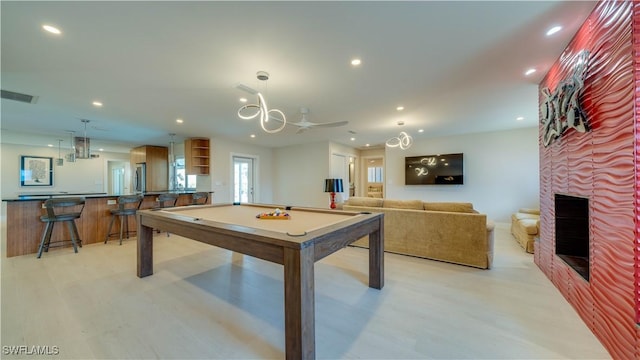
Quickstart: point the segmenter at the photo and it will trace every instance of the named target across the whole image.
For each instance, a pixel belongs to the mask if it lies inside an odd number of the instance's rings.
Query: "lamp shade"
[[[343,192],[343,184],[342,179],[325,179],[325,185],[324,192]]]

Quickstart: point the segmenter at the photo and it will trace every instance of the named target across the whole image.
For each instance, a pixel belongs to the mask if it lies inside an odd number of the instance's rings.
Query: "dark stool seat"
[[[118,208],[110,210],[111,218],[106,237],[104,243],[107,243],[112,235],[116,235],[119,233],[111,233],[112,227],[117,217],[119,221],[119,232],[120,246],[122,243],[123,235],[129,238],[130,233],[135,232],[135,230],[130,231],[128,224],[128,216],[134,216],[134,220],[137,211],[141,206],[143,199],[143,195],[129,195],[118,197],[117,202]]]
[[[51,237],[55,223],[59,222],[66,223],[71,239],[75,254],[78,253],[77,246],[82,247],[81,240],[74,220],[80,218],[85,204],[85,199],[82,197],[74,197],[72,198],[55,198],[46,200],[44,204],[46,211],[45,215],[40,216],[40,220],[46,223],[45,229],[38,249],[37,258],[41,257],[43,250],[48,253],[51,243]],[[70,240],[59,240],[52,243],[62,243]]]
[[[207,204],[208,202],[208,198],[209,194],[206,192],[196,192],[192,194],[192,204],[194,205],[203,204]]]

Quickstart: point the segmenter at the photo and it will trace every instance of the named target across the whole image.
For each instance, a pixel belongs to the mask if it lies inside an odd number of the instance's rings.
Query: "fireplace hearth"
[[[589,281],[589,248],[590,244],[589,233],[589,199],[585,197],[574,196],[561,194],[555,194],[555,253],[569,266],[582,276],[585,280]]]

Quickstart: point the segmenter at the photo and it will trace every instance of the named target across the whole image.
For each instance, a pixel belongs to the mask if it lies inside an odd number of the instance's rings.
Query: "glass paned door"
[[[252,158],[240,157],[234,156],[233,161],[234,175],[233,173],[234,185],[234,202],[245,203],[254,203],[254,159]]]

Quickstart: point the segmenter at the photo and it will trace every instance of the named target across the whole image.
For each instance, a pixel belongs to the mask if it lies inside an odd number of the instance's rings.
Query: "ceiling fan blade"
[[[236,85],[236,88],[243,91],[253,95],[258,94],[258,91],[248,86],[241,83],[240,83]]]
[[[306,127],[299,127],[297,131],[296,130],[296,134],[299,134],[305,132],[310,128]]]
[[[343,126],[348,124],[348,121],[338,121],[340,122],[321,123],[311,123],[311,126],[320,127],[336,127]]]

